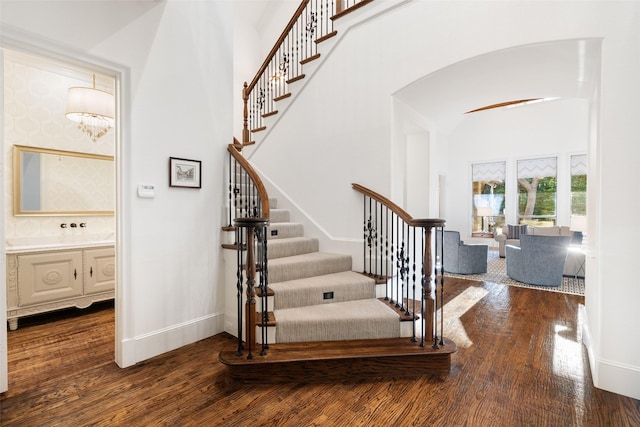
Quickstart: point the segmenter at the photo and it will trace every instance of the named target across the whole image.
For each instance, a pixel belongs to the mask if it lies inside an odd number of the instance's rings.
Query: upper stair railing
[[[363,195],[363,238],[363,273],[375,279],[380,283],[387,283],[385,299],[393,303],[408,315],[420,313],[423,320],[420,324],[422,329],[419,334],[414,323],[413,340],[418,341],[416,335],[421,337],[420,346],[432,340],[434,349],[444,345],[443,334],[443,320],[444,276],[442,268],[443,248],[437,244],[443,239],[431,239],[433,230],[442,237],[445,224],[444,219],[415,219],[405,211],[390,200],[371,190],[354,183],[351,187]],[[440,284],[440,300],[437,291],[438,280]],[[440,310],[440,323],[437,315]],[[441,329],[438,337],[438,325]]]
[[[243,94],[243,123],[242,146],[251,145],[251,133],[265,129],[263,118],[277,113],[275,103],[290,96],[288,85],[305,77],[302,70],[303,65],[319,57],[317,44],[337,34],[332,26],[334,20],[374,0],[303,0],[295,12],[258,71],[250,83],[244,83]]]

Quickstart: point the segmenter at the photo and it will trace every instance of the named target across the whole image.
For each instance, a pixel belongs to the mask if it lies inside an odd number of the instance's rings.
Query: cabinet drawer
[[[22,306],[74,297],[82,295],[83,290],[82,283],[82,252],[77,250],[72,252],[52,253],[46,253],[18,256],[18,305]]]

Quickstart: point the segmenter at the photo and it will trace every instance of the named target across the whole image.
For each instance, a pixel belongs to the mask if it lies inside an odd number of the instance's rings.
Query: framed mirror
[[[113,156],[100,155],[43,148],[13,145],[13,193],[14,216],[39,215],[113,215],[115,207],[115,168]]]

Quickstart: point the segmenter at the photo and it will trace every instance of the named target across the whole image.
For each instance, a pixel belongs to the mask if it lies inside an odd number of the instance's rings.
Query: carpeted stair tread
[[[278,310],[274,311],[276,322],[276,342],[281,343],[288,342],[331,341],[361,339],[396,338],[400,337],[400,323],[398,314],[386,304],[376,299],[358,300]]]
[[[268,264],[268,279],[270,284],[286,281],[346,271],[351,271],[352,263],[351,257],[347,255],[318,252],[311,253],[270,260]]]
[[[350,271],[342,272],[276,283],[270,283],[270,287],[274,292],[274,304],[273,309],[277,310],[321,304],[329,304],[351,300],[376,298],[375,280],[358,273]]]
[[[319,242],[317,238],[301,237],[290,237],[292,238],[268,239],[268,247],[267,251],[268,259],[273,259],[287,257],[319,251]]]
[[[303,225],[299,223],[283,222],[278,223],[274,222],[270,222],[267,233],[268,239],[277,239],[295,237],[300,237],[304,235]]]

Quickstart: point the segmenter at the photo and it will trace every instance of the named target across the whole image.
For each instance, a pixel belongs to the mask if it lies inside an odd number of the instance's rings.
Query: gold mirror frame
[[[13,152],[13,208],[15,216],[62,216],[85,215],[114,215],[114,209],[71,209],[31,210],[23,208],[23,199],[22,190],[23,186],[22,153],[28,153],[47,154],[58,156],[58,161],[69,160],[77,160],[77,158],[102,161],[114,162],[114,157],[105,155],[94,154],[26,146],[14,145]],[[89,182],[89,177],[75,176],[73,178],[76,182],[85,183]],[[112,183],[110,191],[115,193],[115,169],[112,165],[114,179]],[[115,194],[111,205],[115,205]],[[91,170],[92,166],[86,166]],[[38,185],[42,185],[39,181]],[[93,165],[100,165],[96,163]]]

